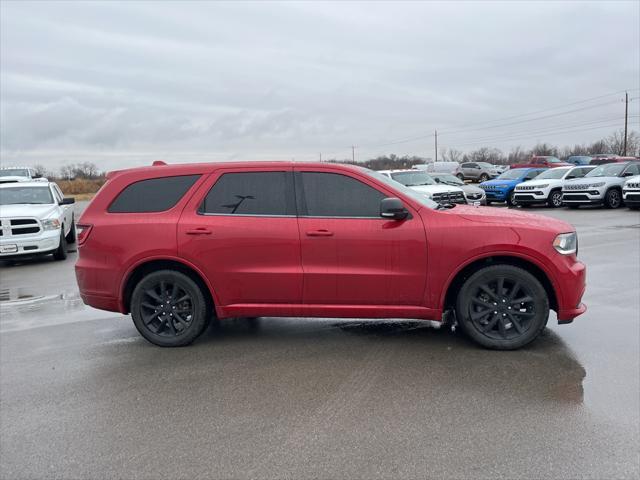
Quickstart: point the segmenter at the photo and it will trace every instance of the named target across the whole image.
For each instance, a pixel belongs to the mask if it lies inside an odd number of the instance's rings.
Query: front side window
[[[620,176],[625,167],[625,164],[615,163],[610,163],[599,166],[584,176],[587,177],[615,177]]]
[[[537,176],[537,179],[560,179],[570,170],[566,168],[555,168],[544,171]]]
[[[54,200],[50,189],[47,185],[40,187],[13,187],[0,189],[0,205],[40,204],[53,204]]]
[[[199,213],[225,215],[261,215],[276,216],[295,215],[295,205],[293,195],[293,186],[291,172],[249,172],[225,173],[218,179],[206,196],[199,210]]]
[[[178,202],[198,179],[201,175],[188,175],[184,176],[179,176],[156,178],[138,181],[127,186],[115,199],[108,208],[108,213],[144,213],[165,211],[175,206]]]
[[[501,174],[498,178],[498,179],[505,180],[515,180],[521,178],[523,173],[523,170],[519,169],[510,169]]]
[[[340,174],[316,172],[301,172],[300,181],[303,193],[301,211],[303,215],[315,217],[373,217],[380,218],[380,201],[386,197],[383,193],[353,178]]]
[[[530,180],[535,178],[542,172],[539,170],[533,170],[526,174],[525,178],[526,180]]]

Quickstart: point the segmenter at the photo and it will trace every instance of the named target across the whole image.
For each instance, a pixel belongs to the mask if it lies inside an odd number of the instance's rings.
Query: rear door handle
[[[328,237],[333,236],[333,232],[329,231],[330,230],[320,229],[322,230],[318,230],[308,231],[307,230],[306,235],[312,237]]]
[[[184,232],[188,235],[209,235],[212,233],[209,229],[202,227],[199,228],[191,229]]]

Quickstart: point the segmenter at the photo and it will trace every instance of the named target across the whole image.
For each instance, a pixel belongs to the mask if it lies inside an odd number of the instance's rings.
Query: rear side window
[[[295,215],[295,204],[293,186],[292,172],[240,172],[236,173],[225,173],[219,178],[208,193],[198,213],[211,214],[234,215],[263,215],[278,216]]]
[[[306,212],[306,216],[325,217],[371,217],[380,218],[380,202],[386,195],[354,178],[339,174],[314,172],[302,172],[300,176],[304,194],[301,199],[301,213]]]
[[[176,205],[179,201],[190,188],[196,182],[200,175],[188,175],[186,176],[180,176],[156,178],[136,182],[126,187],[116,198],[108,208],[108,212],[113,213],[133,213],[156,212],[166,211]]]

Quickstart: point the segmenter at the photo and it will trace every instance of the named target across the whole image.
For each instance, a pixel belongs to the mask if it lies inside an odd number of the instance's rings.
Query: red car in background
[[[130,314],[141,335],[158,346],[189,345],[203,332],[212,317],[311,317],[443,319],[444,313],[454,314],[459,326],[477,343],[493,349],[516,349],[534,340],[546,325],[550,309],[556,310],[559,323],[568,323],[587,309],[581,302],[585,287],[585,267],[577,258],[577,237],[573,226],[552,218],[486,207],[442,205],[385,176],[360,167],[318,163],[241,162],[153,166],[113,172],[82,215],[78,227],[79,258],[75,270],[83,302],[99,309]]]
[[[515,164],[511,165],[511,168],[551,168],[567,166],[573,166],[573,164],[561,161],[561,160],[554,156],[532,156],[529,162],[525,163]]]

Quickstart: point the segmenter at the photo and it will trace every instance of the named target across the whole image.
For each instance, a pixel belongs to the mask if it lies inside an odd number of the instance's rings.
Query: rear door
[[[465,163],[461,165],[462,171],[465,178],[474,179],[478,178],[479,176],[479,169],[477,164],[473,163]]]
[[[180,256],[198,266],[211,282],[220,306],[239,304],[297,304],[302,300],[302,273],[300,255],[300,243],[295,208],[295,197],[293,187],[293,173],[291,168],[276,167],[255,169],[222,169],[214,173],[192,198],[182,214],[178,228],[178,246]]]
[[[422,221],[415,211],[408,207],[411,212],[410,218],[400,221],[388,220],[380,217],[380,202],[383,198],[395,195],[366,177],[343,172],[319,171],[297,167],[296,172],[296,190],[298,205],[302,261],[304,276],[303,303],[326,305],[423,305],[427,265],[426,239]]]

